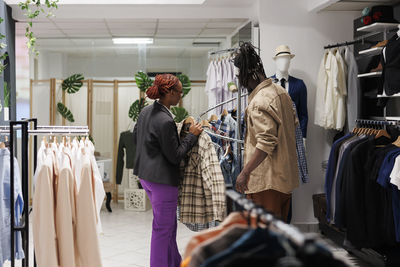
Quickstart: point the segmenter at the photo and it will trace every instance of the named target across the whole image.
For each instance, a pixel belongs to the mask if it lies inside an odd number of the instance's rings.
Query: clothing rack
[[[360,119],[356,119],[356,123],[360,125],[364,125],[381,126],[385,126],[390,125],[395,126],[400,124],[400,121],[388,120],[370,120]]]
[[[261,222],[262,222],[269,226],[270,228],[278,230],[281,234],[293,242],[298,246],[302,246],[308,238],[296,228],[293,226],[285,223],[280,220],[276,219],[273,215],[262,208],[254,204],[251,200],[247,199],[240,194],[235,191],[229,188],[226,192],[227,196],[233,200],[237,204],[245,210],[251,213],[255,213]]]
[[[203,116],[209,112],[223,105],[231,102],[237,100],[237,115],[238,113],[236,128],[236,135],[240,138],[241,134],[241,123],[240,119],[241,113],[241,98],[247,96],[248,94],[249,93],[242,94],[242,90],[240,86],[239,85],[237,94],[241,96],[242,97],[235,97],[220,103],[211,108],[208,109],[200,114],[198,118],[198,121],[200,121],[202,116]],[[244,141],[240,139],[237,139],[232,138],[217,134],[207,130],[203,130],[208,134],[218,138],[234,142],[241,144],[244,144]],[[242,159],[241,154],[242,156],[242,150],[240,145],[236,147],[237,158],[238,164],[241,169],[242,163]]]
[[[210,52],[209,55],[223,54],[224,53],[234,52],[238,50],[238,48],[228,48],[230,49],[226,49]]]
[[[37,135],[43,134],[52,135],[85,135],[85,136],[89,135],[89,130],[87,126],[38,126],[36,117],[19,121],[10,121],[9,126],[0,126],[0,135],[9,135],[10,149],[10,188],[11,234],[11,267],[15,267],[15,232],[21,232],[22,236],[22,247],[26,256],[22,261],[22,267],[29,267],[29,199],[29,186],[28,163],[28,146],[29,136],[34,136],[34,171],[36,171],[37,163]],[[22,151],[21,156],[21,184],[24,204],[23,215],[24,222],[22,226],[15,226],[14,215],[15,215],[14,208],[14,154],[16,153],[14,143],[14,135],[16,130],[21,130],[21,147]],[[33,123],[33,130],[28,130],[29,123]],[[34,261],[34,266],[36,266],[36,261]]]
[[[336,48],[337,47],[347,46],[355,44],[361,43],[365,42],[361,39],[360,40],[356,40],[347,42],[347,41],[342,43],[338,43],[330,45],[324,46],[324,49]]]

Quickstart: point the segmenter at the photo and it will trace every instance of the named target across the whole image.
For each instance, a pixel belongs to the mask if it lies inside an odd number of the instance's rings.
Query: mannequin
[[[276,48],[275,53],[274,59],[276,67],[276,74],[272,77],[275,83],[279,84],[287,90],[292,99],[296,106],[298,116],[303,137],[304,145],[306,140],[308,118],[307,101],[307,88],[302,80],[289,75],[289,71],[291,60],[295,55],[290,52],[290,48],[285,45],[281,45]]]

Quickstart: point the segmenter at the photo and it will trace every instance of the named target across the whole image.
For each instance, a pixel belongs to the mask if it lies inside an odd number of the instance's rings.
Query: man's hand
[[[243,194],[244,194],[244,192],[248,190],[248,184],[250,175],[242,171],[238,176],[236,182],[236,187],[237,191]]]

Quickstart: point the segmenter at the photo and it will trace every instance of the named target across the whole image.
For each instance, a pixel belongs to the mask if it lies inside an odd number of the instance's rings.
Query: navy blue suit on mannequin
[[[306,138],[307,130],[308,119],[307,98],[307,89],[305,83],[300,79],[296,78],[292,76],[289,76],[289,92],[288,92],[293,102],[295,103],[300,124],[300,125],[302,132],[303,138]],[[276,80],[276,75],[273,75],[271,78]]]

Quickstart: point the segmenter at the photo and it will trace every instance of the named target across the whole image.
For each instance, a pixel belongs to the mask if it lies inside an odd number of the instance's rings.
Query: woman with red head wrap
[[[184,139],[180,140],[170,107],[178,104],[182,95],[182,84],[176,76],[170,74],[156,75],[153,86],[147,89],[146,94],[151,99],[159,99],[151,105],[144,108],[140,114],[134,130],[134,140],[136,144],[136,155],[134,172],[138,177],[152,204],[154,218],[152,231],[150,267],[178,267],[181,261],[181,257],[177,248],[176,239],[177,222],[176,215],[178,196],[178,188],[180,177],[179,166],[181,160],[196,143],[202,129],[200,124],[191,125],[189,133]]]

